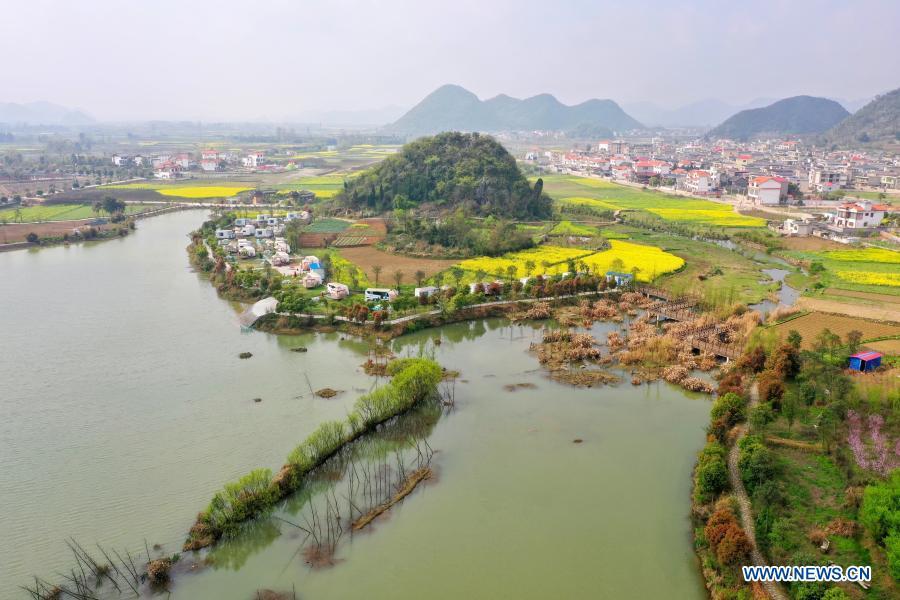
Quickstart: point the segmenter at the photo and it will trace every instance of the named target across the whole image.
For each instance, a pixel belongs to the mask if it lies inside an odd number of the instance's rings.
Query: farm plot
[[[781,338],[785,338],[790,330],[797,330],[803,338],[802,345],[803,349],[811,349],[817,335],[827,328],[845,340],[848,333],[855,330],[863,334],[863,340],[900,335],[900,326],[891,324],[872,321],[854,317],[816,312],[811,312],[800,317],[772,326]]]
[[[565,220],[560,222],[550,231],[549,235],[554,236],[593,236],[597,235],[598,231],[596,227],[575,223]]]
[[[351,226],[350,222],[345,220],[329,218],[315,220],[309,225],[304,228],[303,233],[339,233],[344,231]]]
[[[859,248],[855,249],[832,250],[816,252],[787,252],[791,256],[807,262],[811,265],[817,263],[824,267],[824,271],[819,271],[815,274],[824,284],[843,289],[873,292],[900,296],[900,253],[882,248]]]
[[[232,197],[246,191],[254,189],[254,187],[243,183],[217,183],[206,185],[199,183],[186,185],[159,183],[135,183],[104,186],[102,189],[141,190],[150,190],[164,196],[191,199],[200,199]]]
[[[344,181],[344,176],[309,176],[300,178],[287,183],[276,184],[275,188],[278,192],[283,194],[293,191],[309,191],[314,193],[318,199],[329,199],[335,196],[343,189]]]
[[[671,196],[658,192],[625,186],[602,180],[562,175],[544,176],[544,190],[553,197],[562,205],[581,205],[607,211],[612,210],[644,210],[666,220],[727,227],[762,227],[766,225],[765,219],[739,214],[729,205],[700,199]]]
[[[684,267],[685,263],[684,259],[669,253],[657,247],[616,240],[610,240],[611,249],[587,256],[583,261],[594,273],[604,273],[611,270],[616,271],[633,272],[638,281],[649,282],[664,274],[676,271]]]
[[[500,275],[507,276],[513,268],[517,277],[535,275],[550,275],[559,274],[570,270],[569,261],[574,261],[576,268],[587,268],[596,273],[605,273],[611,270],[625,272],[635,272],[639,281],[651,281],[660,275],[678,270],[684,266],[684,260],[657,247],[616,240],[610,240],[610,249],[598,252],[585,251],[581,249],[552,246],[543,246],[509,254],[499,257],[482,257],[463,261],[458,265],[470,275],[481,271],[489,275]]]
[[[92,204],[49,204],[47,205],[38,205],[16,209],[8,208],[0,210],[0,222],[15,223],[26,223],[52,221],[64,221],[81,220],[95,218],[102,215],[94,211]],[[131,215],[143,212],[152,208],[153,205],[127,204],[125,211],[126,215]]]
[[[362,246],[351,248],[341,248],[337,254],[362,269],[368,279],[373,282],[376,280],[375,267],[381,267],[381,272],[378,281],[382,284],[392,281],[395,272],[399,271],[403,273],[405,283],[413,282],[416,271],[423,271],[426,279],[454,265],[457,261],[449,259],[436,259],[409,257],[393,254],[379,250],[371,246]]]

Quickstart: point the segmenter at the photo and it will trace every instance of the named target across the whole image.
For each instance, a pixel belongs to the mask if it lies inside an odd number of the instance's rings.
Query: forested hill
[[[520,130],[549,130],[564,131],[601,128],[605,131],[620,131],[641,128],[641,124],[627,114],[614,101],[593,99],[573,106],[564,105],[550,94],[542,94],[522,100],[502,95],[483,101],[466,89],[455,85],[444,85],[430,94],[393,124],[387,126],[386,131],[401,135],[425,135],[454,130],[490,132]]]
[[[540,183],[532,187],[519,169],[513,157],[492,137],[475,133],[448,132],[407,143],[401,150],[363,174],[347,181],[338,201],[349,208],[377,213],[399,208],[408,209],[420,207],[439,210],[463,208],[467,214],[519,219],[536,219],[549,217],[551,213],[551,200],[542,190]]]
[[[826,142],[851,147],[858,144],[900,145],[900,87],[886,94],[879,96],[839,124],[825,135]]]
[[[706,137],[745,140],[761,134],[812,134],[823,133],[847,117],[850,113],[837,102],[828,99],[808,96],[799,96],[781,100],[765,107],[740,111],[709,132]]]

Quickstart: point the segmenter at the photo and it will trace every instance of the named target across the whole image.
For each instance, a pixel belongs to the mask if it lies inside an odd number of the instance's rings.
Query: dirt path
[[[740,509],[740,518],[742,527],[752,542],[751,560],[753,565],[764,566],[768,564],[765,558],[759,550],[756,541],[755,527],[751,507],[751,503],[741,478],[738,464],[739,456],[739,442],[747,434],[748,428],[747,422],[738,426],[738,434],[728,456],[728,463],[729,479]],[[779,584],[774,582],[763,582],[762,584],[769,597],[774,600],[790,600]],[[748,414],[758,403],[759,399],[756,382],[751,389],[751,398],[747,410]]]

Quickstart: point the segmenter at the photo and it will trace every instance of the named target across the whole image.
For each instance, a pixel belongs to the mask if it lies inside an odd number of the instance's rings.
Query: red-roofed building
[[[842,229],[864,229],[877,227],[882,221],[890,208],[888,205],[876,205],[869,201],[865,200],[858,200],[855,202],[850,202],[839,205],[836,213],[831,219],[833,225]]]
[[[684,182],[684,186],[687,191],[696,194],[707,194],[713,191],[716,186],[715,178],[707,171],[703,170],[692,170],[687,173]]]
[[[780,204],[787,199],[788,187],[788,180],[782,177],[762,176],[751,178],[748,183],[748,198],[758,205],[776,205]]]

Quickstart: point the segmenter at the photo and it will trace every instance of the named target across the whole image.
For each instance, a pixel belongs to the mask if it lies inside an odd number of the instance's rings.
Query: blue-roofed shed
[[[882,357],[881,353],[870,351],[865,351],[863,352],[858,352],[850,357],[850,369],[852,370],[864,372],[872,371],[881,365]]]

